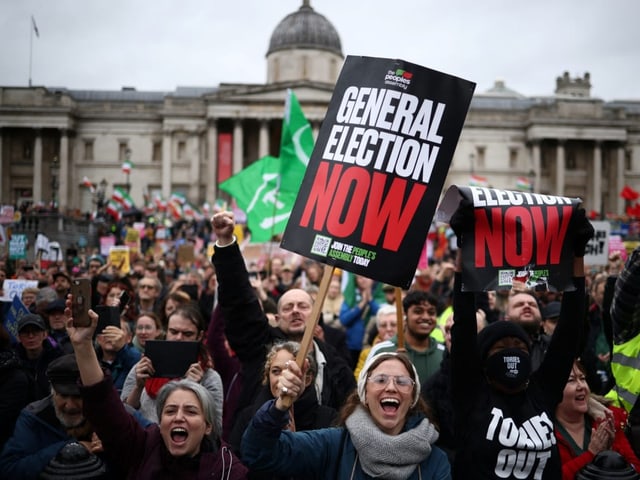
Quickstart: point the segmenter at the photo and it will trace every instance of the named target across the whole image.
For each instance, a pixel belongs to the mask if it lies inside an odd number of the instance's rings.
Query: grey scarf
[[[433,425],[425,417],[415,428],[397,435],[387,435],[381,431],[365,408],[360,405],[346,420],[346,427],[357,451],[363,471],[371,477],[393,480],[405,480],[409,478],[418,464],[427,458],[431,452],[431,444],[437,440],[439,434]]]

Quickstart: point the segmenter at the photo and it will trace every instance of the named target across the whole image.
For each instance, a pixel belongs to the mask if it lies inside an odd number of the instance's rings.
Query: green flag
[[[314,144],[311,128],[303,113],[293,92],[289,89],[285,107],[285,113],[283,121],[280,154],[279,158],[265,156],[220,184],[219,188],[233,196],[239,206],[247,215],[247,223],[251,233],[251,243],[269,242],[273,236],[284,232],[289,217],[294,205]]]

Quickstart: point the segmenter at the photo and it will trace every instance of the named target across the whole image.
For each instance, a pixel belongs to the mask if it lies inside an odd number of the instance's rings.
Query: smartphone
[[[129,303],[131,299],[130,295],[129,294],[126,290],[123,290],[120,296],[119,301],[119,312],[122,313]]]
[[[121,327],[120,322],[120,313],[119,308],[115,306],[98,305],[95,307],[95,311],[98,315],[98,322],[95,334],[100,334],[108,326],[115,326],[119,328]]]
[[[91,305],[91,286],[90,279],[86,278],[72,279],[70,291],[73,297],[72,309],[73,323],[74,327],[87,327],[91,325],[91,320],[89,316],[88,311]]]

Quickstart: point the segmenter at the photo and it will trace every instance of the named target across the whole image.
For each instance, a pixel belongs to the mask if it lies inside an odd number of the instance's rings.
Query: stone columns
[[[534,141],[532,145],[532,168],[534,172],[534,191],[542,192],[541,183],[541,152],[540,141]]]
[[[617,149],[616,166],[616,174],[615,191],[614,193],[617,200],[616,209],[616,214],[625,214],[625,201],[620,195],[620,193],[624,187],[625,183],[625,151],[624,144],[620,144]]]
[[[209,119],[209,126],[207,132],[207,143],[208,147],[207,152],[207,166],[208,176],[205,180],[206,188],[206,201],[210,202],[212,206],[216,199],[217,193],[217,178],[218,174],[217,170],[218,162],[218,138],[217,119]]]
[[[602,215],[603,206],[602,201],[602,150],[600,142],[596,141],[594,146],[593,165],[593,176],[591,208]]]
[[[172,160],[171,156],[172,148],[171,142],[172,138],[171,132],[167,130],[163,131],[162,148],[162,153],[161,190],[163,200],[167,201],[171,194],[171,174]]]
[[[260,121],[259,138],[258,154],[258,158],[261,158],[269,154],[270,149],[269,136],[269,121],[265,119]]]
[[[33,160],[34,160],[33,167],[33,188],[32,197],[34,205],[38,204],[43,201],[42,193],[42,189],[43,171],[42,173],[43,164],[42,133],[40,129],[36,129],[35,132],[36,133],[34,145]]]
[[[65,213],[69,205],[69,138],[67,129],[62,129],[60,133],[59,167],[58,182],[59,187],[58,194],[59,211]]]
[[[243,168],[243,160],[244,156],[243,145],[243,134],[242,119],[236,119],[234,123],[233,136],[233,174],[240,172]]]
[[[559,139],[557,144],[556,161],[556,179],[555,192],[552,192],[553,195],[562,196],[564,195],[565,181],[565,171],[566,167],[565,163],[565,150],[564,145],[565,141],[563,139]]]

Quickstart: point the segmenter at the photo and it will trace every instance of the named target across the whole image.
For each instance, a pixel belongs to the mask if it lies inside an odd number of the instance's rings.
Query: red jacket
[[[568,441],[556,428],[555,433],[562,464],[562,480],[573,480],[579,471],[593,460],[594,456],[590,451],[586,450],[581,454],[577,455],[573,450]],[[636,471],[640,471],[640,459],[637,458],[624,432],[624,428],[626,424],[627,415],[625,410],[614,406],[607,406],[613,413],[616,431],[611,450],[619,453],[633,466]],[[595,421],[594,428],[601,422]]]

